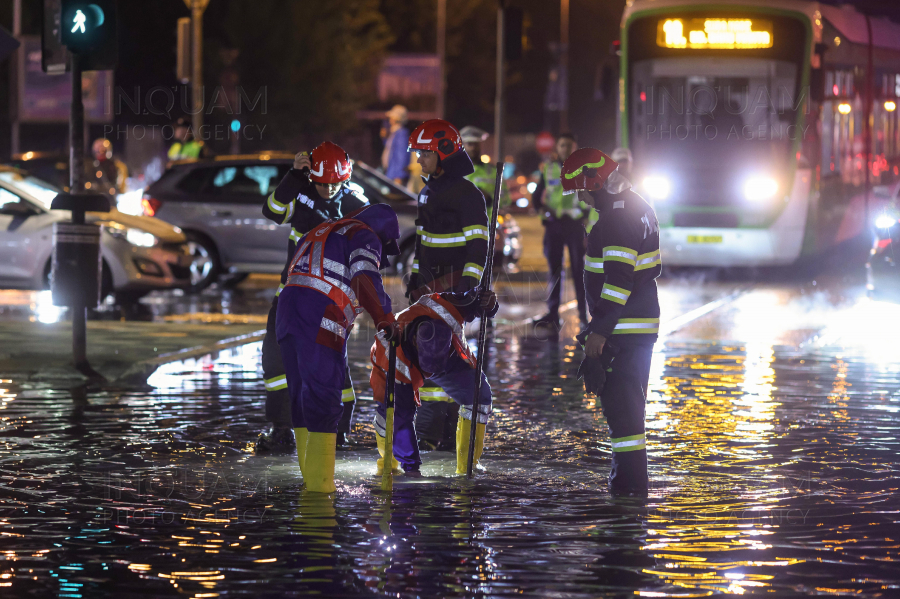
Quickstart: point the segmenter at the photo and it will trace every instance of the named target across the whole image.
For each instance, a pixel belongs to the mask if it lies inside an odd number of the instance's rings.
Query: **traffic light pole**
[[[80,56],[76,53],[70,53],[70,64],[72,95],[69,129],[70,143],[70,153],[69,194],[82,194],[84,166],[84,111],[82,89],[82,74]],[[86,306],[79,302],[71,307],[72,313],[73,355],[76,369],[84,373],[92,370],[88,362],[86,352]],[[78,210],[72,210],[72,221],[76,224],[84,224],[84,211]]]
[[[192,124],[194,139],[201,141],[201,129],[203,125],[204,100],[202,71],[203,67],[203,15],[209,0],[190,0],[192,24],[192,52],[193,56],[192,81],[192,95],[193,107]]]

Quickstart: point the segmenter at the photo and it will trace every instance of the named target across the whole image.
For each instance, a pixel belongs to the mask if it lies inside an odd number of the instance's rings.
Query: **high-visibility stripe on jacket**
[[[332,199],[324,199],[317,195],[314,185],[299,170],[290,169],[275,190],[268,197],[262,208],[263,216],[279,225],[290,224],[291,230],[289,237],[285,267],[282,272],[281,283],[275,295],[280,295],[286,281],[289,266],[295,254],[299,240],[314,227],[331,219],[337,219],[367,204],[367,198],[345,185]]]
[[[452,330],[452,343],[454,349],[460,357],[474,367],[477,362],[467,344],[464,331],[464,319],[457,308],[438,294],[423,295],[415,304],[394,316],[401,332],[401,339],[406,339],[406,328],[417,319],[424,316],[444,322]],[[389,342],[379,332],[371,349],[370,356],[373,366],[370,376],[374,399],[379,402],[384,401],[386,379],[389,366],[388,356]],[[419,391],[428,375],[434,373],[422,373],[418,366],[408,358],[401,342],[397,348],[396,381],[413,386],[417,404],[421,405]]]
[[[290,265],[285,287],[295,286],[313,289],[329,297],[344,315],[341,322],[323,315],[320,327],[333,334],[345,339],[347,332],[362,308],[350,284],[354,275],[364,270],[371,270],[378,273],[379,257],[370,252],[371,256],[367,256],[359,249],[350,254],[350,266],[325,257],[325,247],[328,239],[332,234],[345,235],[355,229],[362,228],[372,230],[360,221],[346,220],[322,223],[305,236]]]
[[[584,284],[591,316],[590,331],[607,337],[618,336],[617,343],[652,342],[658,336],[660,311],[655,280],[661,272],[661,261],[659,247],[659,225],[653,209],[637,194],[629,189],[619,194],[601,192],[597,207],[599,219],[589,235],[584,267]]]

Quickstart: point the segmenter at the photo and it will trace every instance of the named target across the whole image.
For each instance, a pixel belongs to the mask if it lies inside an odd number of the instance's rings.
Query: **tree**
[[[245,120],[267,125],[264,147],[275,147],[309,133],[344,131],[356,125],[355,113],[374,94],[375,82],[384,52],[393,39],[376,0],[345,0],[341,2],[304,3],[293,0],[269,0],[265,2],[210,2],[207,23],[219,23],[217,32],[210,32],[207,56],[218,56],[221,47],[239,49],[238,66],[241,79],[240,84],[252,98],[260,88],[266,91],[266,114],[249,114]]]

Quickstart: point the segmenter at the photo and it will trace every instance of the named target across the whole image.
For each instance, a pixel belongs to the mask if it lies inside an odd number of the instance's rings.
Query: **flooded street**
[[[251,444],[265,427],[259,342],[160,366],[143,388],[81,386],[0,373],[0,597],[209,597],[226,596],[281,597],[316,593],[328,597],[608,596],[695,597],[722,594],[899,596],[900,500],[898,493],[900,462],[900,306],[869,301],[858,278],[836,274],[786,282],[778,278],[714,280],[701,272],[660,280],[663,325],[653,360],[646,414],[652,491],[648,499],[613,499],[605,488],[610,456],[608,433],[598,399],[585,395],[575,374],[583,354],[572,339],[577,330],[577,311],[569,309],[560,339],[537,339],[520,320],[540,313],[541,285],[506,284],[499,287],[506,304],[491,339],[488,372],[496,398],[481,473],[471,482],[454,476],[455,454],[424,452],[423,479],[397,478],[392,496],[383,495],[375,478],[374,410],[367,370],[371,337],[363,326],[353,332],[349,352],[359,401],[353,425],[358,447],[338,454],[335,496],[304,494],[294,456],[255,457]],[[147,318],[179,323],[215,306],[222,317],[222,297],[210,295],[199,298],[152,296],[146,304]],[[228,293],[233,322],[265,322],[266,295],[251,288]]]

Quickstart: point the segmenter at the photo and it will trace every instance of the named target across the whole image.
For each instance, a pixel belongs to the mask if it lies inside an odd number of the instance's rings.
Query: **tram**
[[[668,265],[715,266],[757,266],[786,265],[863,234],[881,196],[870,191],[898,179],[900,163],[900,131],[897,107],[900,94],[900,24],[864,15],[852,8],[798,0],[629,0],[621,22],[618,143],[632,152],[635,189],[654,204],[660,221],[662,254]]]

